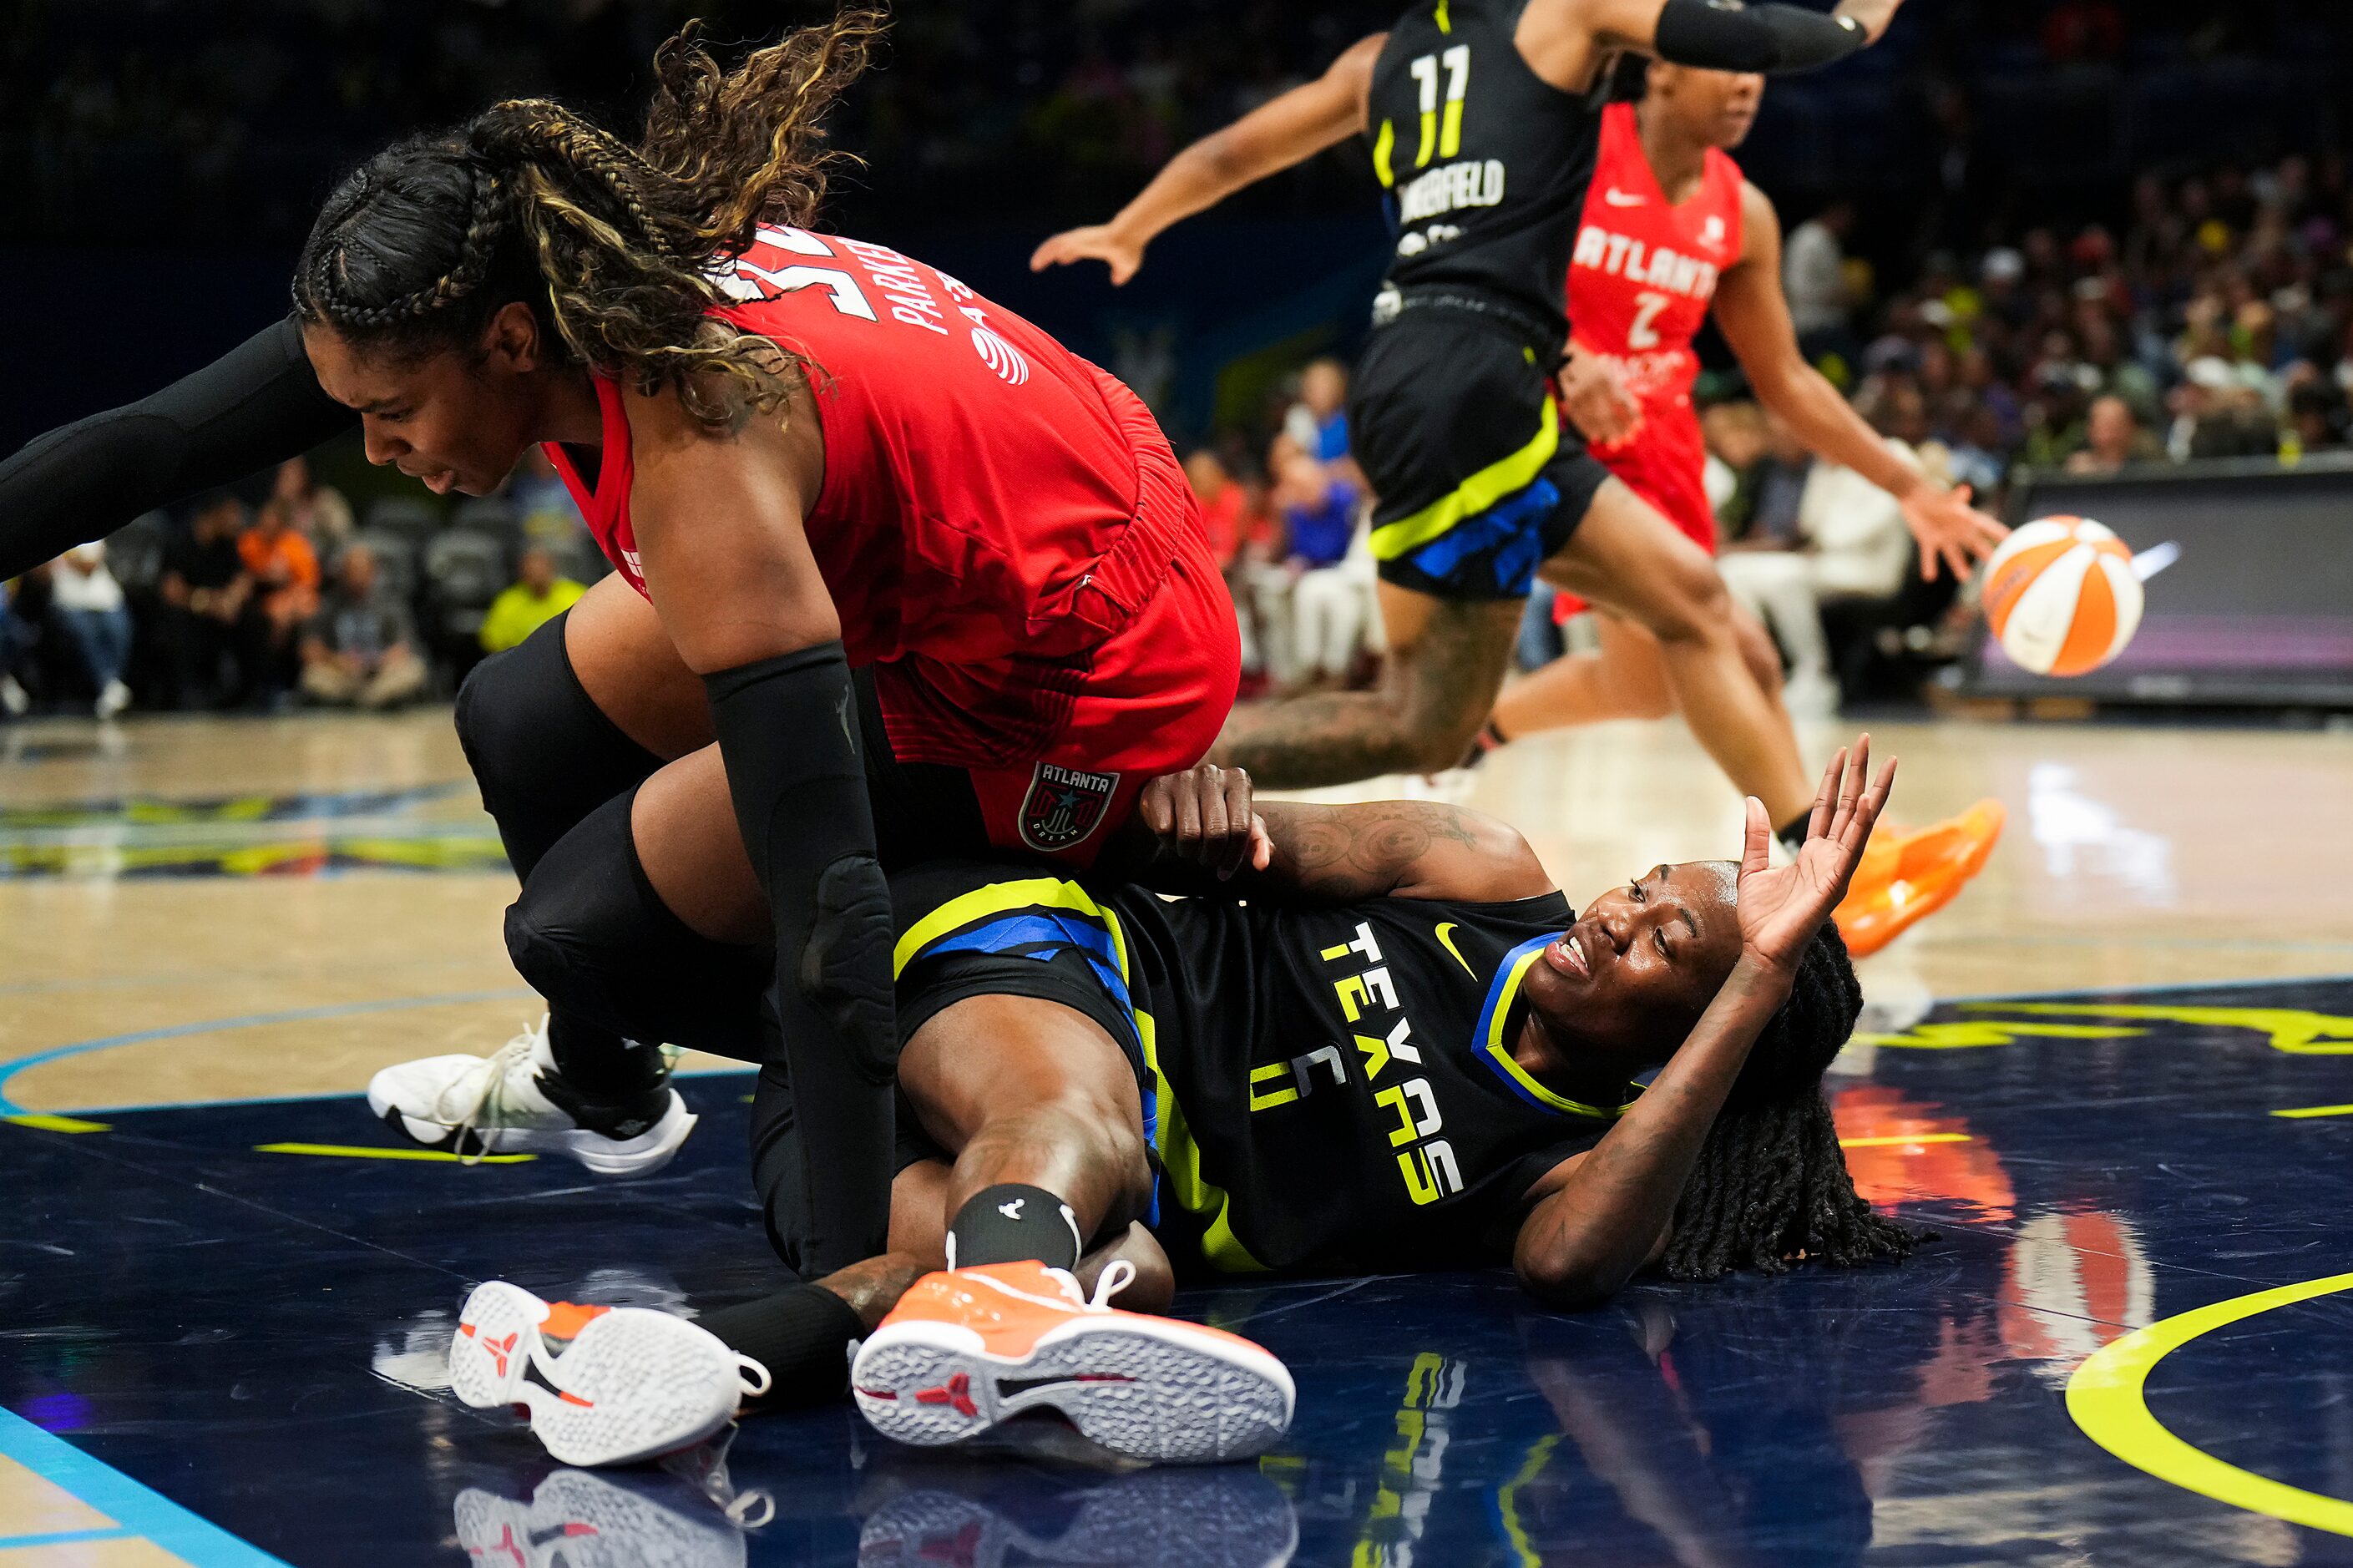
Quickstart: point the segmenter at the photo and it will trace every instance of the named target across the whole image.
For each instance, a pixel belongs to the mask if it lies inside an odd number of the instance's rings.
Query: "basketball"
[[[2010,658],[2031,673],[2078,677],[2107,664],[2132,640],[2142,616],[2144,598],[2128,548],[2105,526],[2086,519],[2061,515],[2031,521],[2014,531],[1987,562],[1983,605],[1989,626]]]

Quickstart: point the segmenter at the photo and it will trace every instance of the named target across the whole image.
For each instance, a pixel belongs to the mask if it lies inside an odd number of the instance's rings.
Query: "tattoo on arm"
[[[1459,763],[1500,688],[1520,606],[1516,601],[1443,601],[1410,647],[1392,652],[1395,669],[1384,691],[1324,694],[1238,706],[1225,726],[1211,758],[1223,765],[1247,767],[1259,785],[1271,788],[1303,788],[1350,783],[1392,772],[1436,771]]]
[[[1386,802],[1338,807],[1263,801],[1260,806],[1274,847],[1273,861],[1265,876],[1285,889],[1315,899],[1341,902],[1387,895],[1407,880],[1419,861],[1440,840],[1476,849],[1482,841],[1465,812],[1454,806],[1425,802]]]

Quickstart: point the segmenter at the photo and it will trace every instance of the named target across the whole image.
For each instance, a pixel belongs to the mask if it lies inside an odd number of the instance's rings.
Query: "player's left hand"
[[[2010,532],[2000,521],[1971,506],[1972,489],[1967,484],[1947,491],[1925,479],[1899,501],[1905,522],[1918,543],[1923,581],[1935,579],[1940,563],[1952,571],[1957,581],[1968,579],[1978,563],[1992,553]]]
[[[1808,837],[1793,864],[1776,869],[1768,864],[1773,831],[1767,809],[1755,797],[1748,798],[1745,851],[1740,868],[1736,908],[1746,956],[1781,975],[1793,976],[1802,953],[1843,898],[1894,782],[1897,763],[1891,758],[1875,781],[1869,781],[1870,738],[1866,732],[1851,751],[1842,747],[1826,768],[1810,821]]]
[[[1177,857],[1214,871],[1221,879],[1229,879],[1245,867],[1262,871],[1271,863],[1272,845],[1264,822],[1253,810],[1252,784],[1246,770],[1205,763],[1185,772],[1149,780],[1138,797],[1137,816]]]

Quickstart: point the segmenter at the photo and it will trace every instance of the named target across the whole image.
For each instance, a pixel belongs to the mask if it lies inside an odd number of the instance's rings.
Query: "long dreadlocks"
[[[1852,1035],[1862,996],[1850,955],[1834,925],[1826,924],[1802,957],[1789,997],[1766,1025],[1706,1139],[1679,1205],[1662,1268],[1672,1279],[1713,1279],[1742,1268],[1778,1273],[1800,1258],[1845,1267],[1905,1257],[1914,1248],[1913,1233],[1873,1211],[1855,1192],[1819,1080]]]
[[[634,146],[552,100],[502,101],[459,128],[396,142],[352,173],[328,199],[303,249],[292,288],[300,314],[367,347],[417,354],[472,346],[501,307],[520,300],[534,310],[554,352],[647,392],[673,387],[702,425],[723,429],[785,403],[797,357],[767,339],[738,331],[707,314],[719,299],[709,275],[713,262],[748,248],[761,222],[804,226],[814,217],[835,160],[818,121],[864,67],[885,23],[879,11],[847,10],[826,25],[799,29],[727,70],[699,43],[691,23],[655,57],[655,91],[643,135]]]

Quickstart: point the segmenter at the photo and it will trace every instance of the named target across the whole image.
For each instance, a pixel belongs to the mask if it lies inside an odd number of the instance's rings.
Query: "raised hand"
[[[1952,572],[1957,581],[1966,581],[1978,563],[1989,555],[2008,535],[2009,530],[1996,519],[1971,507],[1972,489],[1965,485],[1947,491],[1924,480],[1899,502],[1905,520],[1919,546],[1923,580],[1934,580],[1940,563]]]
[[[1775,870],[1768,865],[1772,829],[1767,808],[1753,796],[1748,800],[1746,846],[1739,874],[1736,910],[1746,957],[1785,973],[1793,973],[1801,954],[1846,893],[1849,882],[1892,788],[1897,763],[1890,758],[1875,781],[1869,781],[1870,737],[1865,733],[1851,752],[1842,747],[1827,767],[1810,817],[1807,839],[1793,864]]]
[[[1144,245],[1123,237],[1113,225],[1093,225],[1072,229],[1050,237],[1036,249],[1029,262],[1033,272],[1087,259],[1102,260],[1109,265],[1111,281],[1114,286],[1124,285],[1139,268],[1144,254]]]
[[[1264,821],[1254,813],[1251,780],[1245,770],[1204,763],[1184,773],[1160,776],[1146,783],[1137,800],[1137,813],[1142,821],[1175,856],[1213,870],[1221,879],[1231,878],[1245,866],[1264,871],[1271,862],[1272,846]]]

